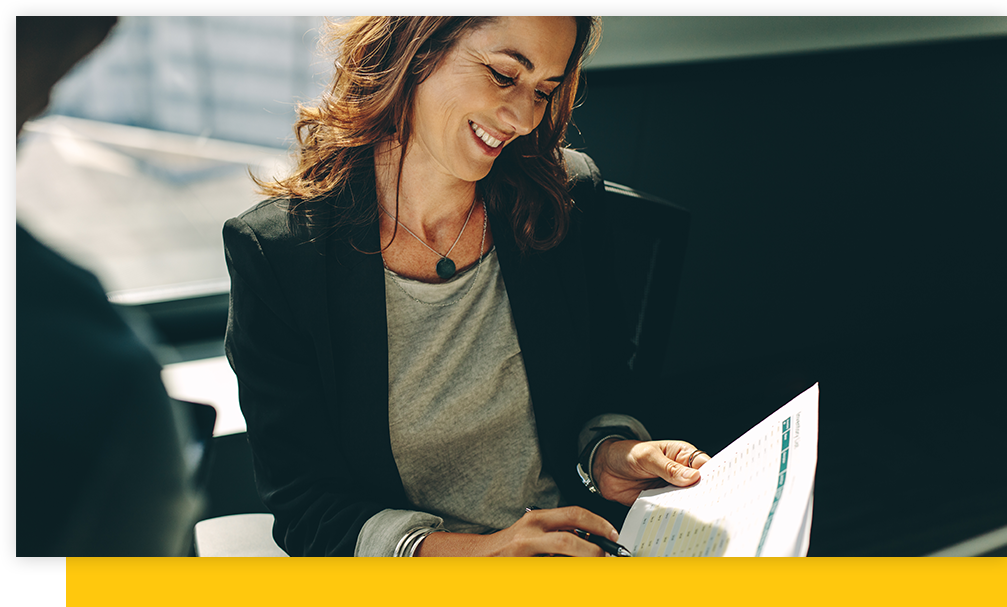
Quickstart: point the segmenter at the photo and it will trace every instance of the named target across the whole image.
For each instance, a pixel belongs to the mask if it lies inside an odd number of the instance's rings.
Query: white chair
[[[249,513],[217,517],[201,521],[195,525],[194,538],[195,554],[201,557],[284,557],[288,556],[274,541],[272,537],[273,514],[265,513]]]

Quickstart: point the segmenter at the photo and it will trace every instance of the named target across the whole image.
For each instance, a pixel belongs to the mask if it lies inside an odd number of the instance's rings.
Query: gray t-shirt
[[[442,527],[453,532],[484,533],[506,528],[523,515],[526,507],[553,508],[561,505],[558,487],[543,467],[525,369],[495,248],[485,256],[481,265],[467,270],[446,283],[430,284],[405,278],[385,269],[385,282],[389,360],[389,420],[392,451],[407,495],[415,510],[385,510],[368,519],[359,534],[355,552],[356,556],[391,556],[401,538],[417,527]]]

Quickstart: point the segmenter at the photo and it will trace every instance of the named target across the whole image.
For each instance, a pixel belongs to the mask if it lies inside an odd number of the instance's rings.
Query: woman
[[[603,555],[598,547],[562,530],[577,528],[616,539],[615,527],[583,506],[599,509],[607,498],[628,506],[644,487],[693,484],[708,457],[682,441],[651,441],[642,425],[629,415],[597,416],[624,406],[627,341],[612,319],[621,318],[607,275],[603,225],[596,217],[603,181],[587,156],[560,150],[573,104],[582,59],[591,45],[596,22],[581,17],[367,17],[336,30],[341,46],[332,90],[318,108],[302,108],[299,123],[300,163],[289,178],[259,185],[273,197],[225,225],[224,236],[233,289],[225,349],[237,377],[261,498],[275,515],[274,538],[290,554],[359,555]]]

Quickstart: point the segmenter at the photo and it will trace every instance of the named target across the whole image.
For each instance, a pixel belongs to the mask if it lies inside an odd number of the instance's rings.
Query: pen
[[[600,547],[607,553],[619,557],[629,557],[633,555],[627,548],[613,541],[601,536],[580,529],[574,528],[575,529],[565,531],[572,533],[583,539]],[[529,512],[538,508],[533,507],[526,507],[524,511]]]
[[[602,536],[599,536],[577,528],[569,531],[579,537],[602,548],[606,553],[619,557],[628,557],[632,556],[631,552],[623,546]]]

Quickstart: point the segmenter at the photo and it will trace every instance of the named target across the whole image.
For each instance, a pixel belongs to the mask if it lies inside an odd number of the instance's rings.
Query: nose
[[[537,125],[540,118],[536,109],[536,105],[533,98],[527,98],[522,95],[514,95],[500,108],[500,118],[513,129],[516,135],[521,136],[529,134]]]

